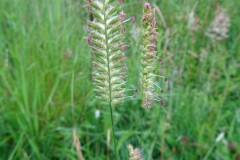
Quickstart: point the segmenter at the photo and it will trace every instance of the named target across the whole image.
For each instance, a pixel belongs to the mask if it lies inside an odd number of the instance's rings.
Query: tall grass
[[[77,152],[73,142],[73,130],[77,127],[77,132],[85,159],[107,159],[106,135],[111,123],[106,107],[99,104],[95,97],[90,79],[91,75],[90,51],[84,38],[87,36],[86,21],[88,17],[83,0],[46,0],[38,1],[0,0],[0,159],[77,159]],[[149,1],[159,7],[161,14],[157,14],[157,26],[160,30],[157,56],[163,58],[163,64],[160,69],[161,74],[169,77],[169,89],[165,94],[166,102],[165,106],[157,105],[145,112],[143,135],[140,135],[141,126],[138,121],[141,114],[139,109],[140,103],[138,99],[129,101],[116,108],[114,113],[116,130],[116,135],[120,138],[117,142],[117,151],[122,159],[128,159],[127,145],[140,146],[140,138],[144,142],[140,148],[144,148],[143,157],[147,159],[175,159],[202,159],[208,154],[209,159],[234,159],[240,151],[239,131],[239,96],[239,76],[240,49],[239,20],[240,3],[234,0],[226,1],[193,1],[185,0],[181,1],[173,0]],[[134,25],[128,25],[126,42],[129,46],[126,51],[128,70],[127,88],[137,88],[140,53],[139,48],[141,40],[136,32],[137,39],[130,38],[134,27],[139,29],[143,2],[126,0],[123,4],[123,9],[129,17],[135,15],[137,20]],[[213,42],[204,34],[214,18],[217,4],[221,5],[227,12],[231,20],[231,25],[228,38],[219,42]],[[188,31],[188,18],[192,9],[200,19],[200,29],[196,32]],[[216,139],[224,131],[225,137],[216,145]],[[95,118],[94,113],[97,108],[101,113],[99,118]],[[65,56],[66,50],[71,50],[72,56]]]

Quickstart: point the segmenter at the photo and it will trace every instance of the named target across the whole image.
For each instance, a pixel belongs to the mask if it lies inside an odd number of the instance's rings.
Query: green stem
[[[113,120],[114,122],[113,118],[112,103],[112,92],[111,87],[112,89],[111,84],[111,76],[110,65],[110,61],[109,57],[110,55],[109,51],[108,38],[107,30],[106,27],[107,29],[106,25],[107,27],[106,23],[107,24],[105,16],[105,12],[104,14],[104,18],[105,32],[106,44],[107,60],[108,65],[107,66],[108,70],[108,74],[109,88],[109,101],[110,99],[109,104],[111,117],[112,131],[113,135],[114,147],[115,156],[116,160],[118,159],[116,150],[115,135],[115,130]]]
[[[102,1],[104,5],[103,9],[104,21],[104,29],[105,27],[104,31],[106,47],[107,59],[108,80],[109,84],[108,83],[109,91],[109,104],[111,117],[112,131],[113,138],[114,144],[114,151],[115,159],[118,160],[118,158],[116,150],[115,133],[114,123],[113,119],[112,102],[112,92],[111,75],[110,60],[109,56],[110,56],[109,44],[108,43],[109,35],[107,31],[108,26],[107,24],[106,9],[107,9],[106,5],[105,0]]]
[[[116,148],[115,135],[115,130],[114,125],[113,121],[114,123],[113,116],[112,106],[110,102],[110,111],[111,117],[111,121],[112,127],[111,125],[112,129],[112,131],[114,146],[114,150],[115,158],[118,159]]]
[[[141,144],[142,149],[143,147],[143,127],[144,113],[144,108],[141,107],[140,111],[141,109],[141,143],[140,141]]]

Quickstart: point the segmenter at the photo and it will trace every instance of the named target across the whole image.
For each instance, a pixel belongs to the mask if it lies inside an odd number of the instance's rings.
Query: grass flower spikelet
[[[141,154],[141,152],[139,148],[134,149],[132,145],[130,144],[128,145],[129,155],[129,160],[143,160],[143,158]]]
[[[154,72],[156,59],[156,44],[158,40],[157,37],[156,25],[155,14],[155,8],[153,8],[147,1],[144,6],[144,13],[142,19],[143,34],[142,55],[142,65],[141,69],[142,69],[140,78],[142,97],[142,107],[147,108],[151,107],[151,102],[154,100],[155,90],[154,82],[155,76]]]
[[[231,24],[230,19],[228,15],[223,9],[219,7],[216,12],[216,14],[206,33],[205,34],[211,39],[215,41],[220,41],[225,39],[228,38],[228,34],[230,27]]]
[[[125,96],[125,83],[124,79],[126,75],[126,69],[125,60],[126,58],[123,52],[123,47],[125,46],[122,42],[123,35],[122,30],[122,24],[126,14],[122,11],[119,15],[118,8],[119,4],[118,4],[112,0],[92,0],[87,2],[91,8],[91,13],[93,14],[94,20],[89,23],[90,28],[88,42],[92,52],[93,60],[92,58],[93,72],[93,78],[99,98],[112,106],[114,106],[123,101]]]

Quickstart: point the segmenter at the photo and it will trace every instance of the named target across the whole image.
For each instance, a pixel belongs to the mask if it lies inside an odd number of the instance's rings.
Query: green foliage
[[[89,17],[85,8],[83,0],[23,0],[0,0],[0,159],[77,159],[77,152],[73,142],[73,129],[77,128],[78,137],[81,143],[84,157],[92,160],[107,159],[108,155],[106,137],[110,121],[107,108],[97,102],[91,81],[91,55],[85,39],[87,32],[86,22]],[[137,99],[130,100],[116,108],[114,112],[118,153],[121,159],[128,159],[128,144],[141,148],[144,159],[174,159],[178,160],[191,159],[202,159],[209,153],[209,159],[235,159],[236,154],[240,152],[240,113],[239,109],[240,87],[240,36],[239,32],[240,12],[240,2],[235,0],[223,1],[210,0],[197,2],[188,0],[153,0],[148,1],[158,6],[161,12],[156,12],[157,27],[160,33],[158,37],[159,41],[157,48],[159,57],[163,59],[164,64],[157,64],[157,72],[169,78],[168,84],[158,80],[162,88],[169,87],[164,92],[163,96],[166,101],[165,107],[155,103],[151,109],[144,110],[144,117],[140,109],[141,102]],[[129,46],[126,50],[128,73],[127,88],[137,88],[139,79],[140,49],[141,39],[138,33],[144,2],[125,0],[122,9],[127,13],[127,17],[136,16],[136,23],[127,26],[127,35],[125,40]],[[226,9],[231,21],[228,38],[219,42],[215,42],[206,37],[204,33],[214,18],[214,13],[217,3]],[[200,28],[193,32],[188,29],[188,17],[192,10],[200,20]],[[216,144],[216,139],[222,132],[226,134],[222,140]],[[100,117],[95,119],[95,112],[98,108],[101,112]],[[113,146],[110,147],[111,157],[113,152]]]

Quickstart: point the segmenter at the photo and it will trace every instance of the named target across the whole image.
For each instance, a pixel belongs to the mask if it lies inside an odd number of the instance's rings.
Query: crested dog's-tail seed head
[[[93,21],[88,22],[90,30],[89,29],[88,43],[91,49],[92,55],[93,72],[92,73],[96,91],[98,94],[98,98],[114,107],[125,99],[125,83],[126,67],[125,62],[126,58],[123,52],[127,46],[122,42],[123,36],[123,29],[122,25],[126,16],[125,12],[119,12],[119,4],[112,0],[88,0],[87,5],[90,9],[89,13],[93,14]]]

